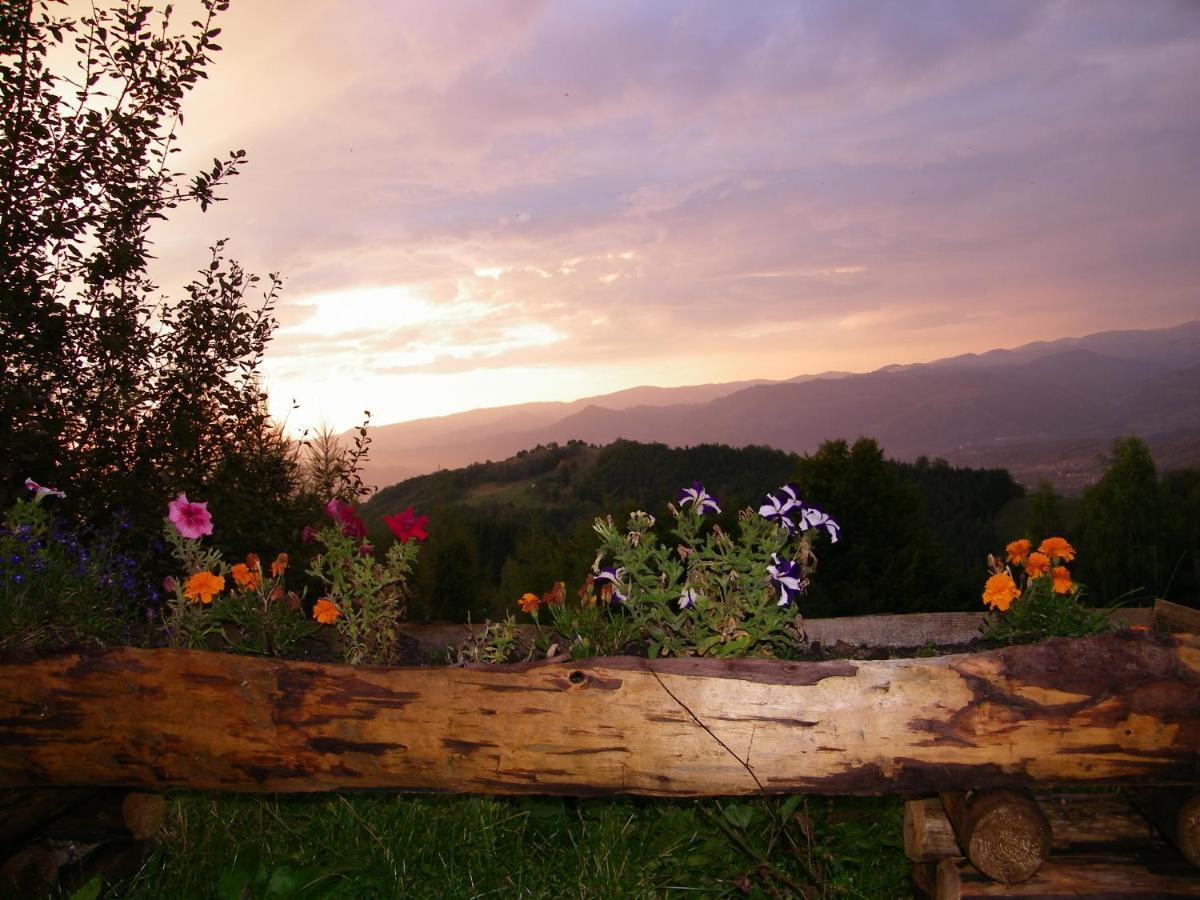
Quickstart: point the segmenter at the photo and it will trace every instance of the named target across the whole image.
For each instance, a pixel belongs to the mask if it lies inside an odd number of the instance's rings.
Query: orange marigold
[[[1075,550],[1066,540],[1060,537],[1051,537],[1044,540],[1039,547],[1039,551],[1055,562],[1060,560],[1069,562],[1075,559]]]
[[[319,598],[313,609],[313,618],[318,622],[322,624],[331,624],[341,616],[341,610],[327,598]]]
[[[1025,560],[1029,553],[1031,548],[1031,542],[1025,538],[1009,543],[1006,548],[1008,562],[1015,565],[1019,565]]]
[[[287,553],[281,551],[277,556],[271,565],[271,575],[276,578],[283,574],[287,568],[289,563],[289,558]]]
[[[189,577],[184,588],[184,597],[194,602],[199,602],[205,604],[210,604],[214,596],[222,591],[226,585],[223,577],[206,571],[202,571],[194,574]]]
[[[531,614],[537,611],[541,599],[536,595],[527,591],[520,597],[518,602],[522,612]]]
[[[260,583],[261,579],[259,572],[251,569],[248,565],[240,563],[232,566],[230,572],[236,584],[241,588],[249,590],[257,588]]]
[[[1037,578],[1049,571],[1050,565],[1050,558],[1039,551],[1030,554],[1025,563],[1025,571],[1029,578]]]
[[[1067,594],[1072,591],[1073,586],[1069,572],[1065,566],[1055,566],[1052,571],[1052,588],[1054,593],[1061,594]]]
[[[986,583],[982,597],[984,604],[994,609],[1005,611],[1011,606],[1012,601],[1019,596],[1020,592],[1012,578],[1007,572],[1001,572],[991,576]]]
[[[246,555],[246,563],[248,568],[255,571],[261,571],[261,564],[259,556],[253,552]]]

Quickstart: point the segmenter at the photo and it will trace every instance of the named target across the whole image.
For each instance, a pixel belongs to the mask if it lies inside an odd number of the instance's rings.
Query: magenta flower
[[[383,516],[384,522],[401,543],[408,543],[411,539],[424,540],[428,538],[426,527],[428,516],[417,516],[412,506],[392,516]]]
[[[311,543],[318,535],[317,529],[310,525],[305,525],[302,531],[301,539],[303,544]]]
[[[190,502],[184,493],[180,493],[176,499],[169,504],[169,518],[181,536],[190,539],[197,539],[205,535],[211,535],[213,531],[212,518],[207,509],[207,502]]]
[[[327,513],[340,527],[342,534],[347,537],[356,538],[364,538],[366,534],[366,528],[362,520],[355,515],[353,506],[341,502],[332,498],[326,505],[325,509]]]

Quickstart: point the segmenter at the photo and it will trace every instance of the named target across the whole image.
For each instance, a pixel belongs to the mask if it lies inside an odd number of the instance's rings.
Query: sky
[[[187,282],[217,238],[250,270],[284,276],[278,328],[263,367],[273,411],[293,425],[353,426],[368,408],[377,424],[534,400],[569,400],[642,384],[670,386],[875,368],[1109,329],[1168,326],[1200,317],[1200,7],[1194,0],[971,0],[686,2],[623,0],[438,2],[233,0],[209,78],[187,99],[178,166],[188,171],[241,147],[250,161],[209,213],[183,208],[155,231],[156,278],[166,291]]]

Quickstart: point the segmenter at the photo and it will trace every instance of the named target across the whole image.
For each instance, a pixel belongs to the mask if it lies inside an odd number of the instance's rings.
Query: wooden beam
[[[1154,828],[1136,808],[1124,792],[1104,794],[1038,794],[1037,801],[1051,828],[1053,848],[1055,852],[1070,848],[1075,850],[1126,849],[1149,845],[1160,840]],[[906,800],[904,807],[904,835],[906,856],[914,862],[930,862],[963,855],[952,826],[939,798]]]
[[[1200,609],[1186,606],[1161,599],[1157,599],[1154,606],[1154,625],[1157,630],[1167,632],[1186,632],[1194,634],[1200,634]]]
[[[1125,635],[1045,642],[966,656],[864,662],[615,658],[476,668],[360,668],[186,651],[115,648],[0,660],[0,787],[62,784],[275,792],[350,789],[431,790],[497,794],[631,794],[686,796],[805,792],[859,794],[1065,784],[1192,784],[1200,745],[1200,636]]]
[[[916,865],[928,867],[928,871],[914,872],[916,883],[938,900],[964,900],[968,898],[1005,897],[1040,898],[1044,900],[1065,900],[1069,898],[1145,898],[1151,900],[1200,897],[1200,878],[1195,878],[1195,871],[1173,852],[1154,854],[1074,854],[1051,857],[1032,878],[1019,884],[1007,885],[989,879],[964,861],[950,860]]]

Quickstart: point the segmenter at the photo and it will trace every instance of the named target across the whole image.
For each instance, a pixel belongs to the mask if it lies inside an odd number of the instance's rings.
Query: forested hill
[[[902,463],[886,459],[874,439],[830,441],[808,456],[759,447],[735,448],[714,444],[683,448],[622,440],[599,448],[577,441],[539,446],[508,459],[418,476],[380,491],[363,508],[368,522],[411,505],[429,517],[429,537],[415,575],[413,617],[452,620],[500,615],[514,608],[516,598],[526,591],[543,592],[560,579],[573,591],[582,583],[596,552],[593,518],[610,513],[619,521],[638,508],[667,521],[666,504],[694,481],[701,481],[721,502],[721,527],[735,529],[739,509],[759,506],[767,492],[791,481],[799,486],[805,499],[827,511],[843,526],[843,540],[819,546],[820,570],[804,611],[808,616],[977,608],[984,558],[1011,538],[998,523],[1003,511],[1024,492],[1004,470],[955,469],[943,461]]]

